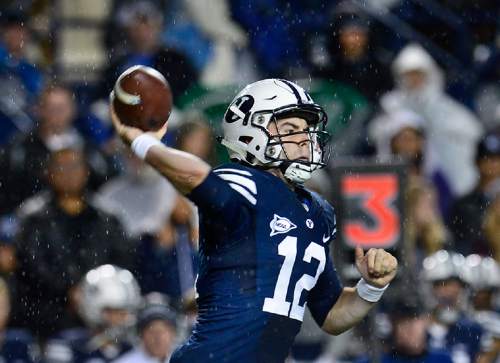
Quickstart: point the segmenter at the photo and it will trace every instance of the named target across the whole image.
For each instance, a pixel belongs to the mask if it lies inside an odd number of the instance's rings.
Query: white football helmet
[[[80,314],[87,324],[92,327],[102,326],[106,324],[103,320],[103,312],[105,308],[118,309],[124,309],[130,313],[131,319],[126,325],[133,325],[134,321],[133,318],[140,305],[141,301],[140,289],[136,280],[130,271],[118,267],[113,265],[103,265],[91,270],[86,274],[81,283],[82,299],[79,308]]]
[[[464,271],[465,267],[465,257],[461,254],[444,250],[440,250],[425,258],[423,262],[423,276],[425,281],[431,285],[441,285],[442,281],[457,280],[461,282],[464,287],[466,282]],[[460,312],[466,309],[464,305],[467,300],[467,290],[463,288],[458,297],[452,296],[448,293],[443,294],[436,291],[432,292],[430,301],[433,306],[434,311],[433,313],[437,320],[446,325],[450,325],[456,322],[460,316]]]
[[[500,289],[500,265],[491,257],[483,257],[476,254],[467,255],[465,262],[466,262],[464,270],[466,279],[467,281],[474,290],[490,290]]]
[[[457,279],[463,282],[466,282],[465,273],[465,257],[461,254],[444,250],[440,250],[424,259],[423,264],[423,277],[425,281],[433,283],[450,279]]]
[[[265,79],[246,86],[234,99],[229,106],[224,116],[223,125],[224,136],[220,141],[228,150],[231,160],[265,168],[280,168],[287,179],[295,183],[302,183],[310,178],[313,171],[326,165],[330,153],[327,147],[328,139],[328,134],[325,130],[327,116],[324,110],[312,100],[310,96],[304,89],[292,82],[281,79]],[[306,134],[310,143],[310,161],[289,160],[283,147],[282,135],[271,137],[268,128],[270,123],[280,119],[294,116],[305,119],[309,126],[309,130],[297,132],[292,134]]]

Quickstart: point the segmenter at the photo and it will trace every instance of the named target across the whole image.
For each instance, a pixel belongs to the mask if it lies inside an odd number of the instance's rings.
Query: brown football
[[[113,102],[114,109],[120,120],[123,124],[136,127],[146,131],[155,131],[161,128],[167,121],[171,112],[172,106],[172,93],[169,84],[163,75],[155,69],[150,67],[140,65],[136,65],[125,70],[118,78],[111,93],[111,102]]]

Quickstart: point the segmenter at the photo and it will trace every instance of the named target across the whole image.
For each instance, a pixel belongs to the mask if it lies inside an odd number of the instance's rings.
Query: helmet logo
[[[234,101],[232,105],[228,109],[225,116],[225,121],[229,123],[233,123],[242,119],[247,122],[249,116],[249,112],[253,106],[255,102],[253,96],[249,95],[243,95]]]

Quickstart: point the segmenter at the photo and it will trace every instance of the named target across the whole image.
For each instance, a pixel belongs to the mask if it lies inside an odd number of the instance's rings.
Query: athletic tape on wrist
[[[364,300],[371,302],[378,302],[381,298],[385,290],[388,288],[389,284],[381,288],[375,287],[369,284],[362,278],[357,282],[356,289],[359,296]]]
[[[151,147],[155,145],[159,145],[162,143],[154,137],[150,135],[146,134],[142,134],[133,140],[132,145],[131,143],[131,148],[135,155],[136,155],[143,160],[144,160],[149,149]]]

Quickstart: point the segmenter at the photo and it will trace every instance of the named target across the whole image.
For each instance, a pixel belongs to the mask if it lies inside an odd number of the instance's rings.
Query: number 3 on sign
[[[319,263],[315,276],[305,274],[295,283],[292,303],[286,301],[290,281],[297,254],[297,237],[287,236],[278,246],[278,253],[285,258],[279,273],[273,296],[272,298],[265,298],[263,307],[263,311],[289,317],[297,320],[302,321],[305,309],[306,303],[302,306],[299,305],[300,298],[303,290],[310,291],[315,285],[320,275],[323,271],[325,267],[326,259],[325,249],[317,243],[311,242],[306,249],[304,254],[303,261],[310,263],[313,258],[320,262]]]
[[[398,181],[396,175],[386,174],[381,174],[377,175],[358,175],[345,177],[342,182],[342,191],[346,197],[362,197],[361,208],[373,221],[373,225],[368,225],[363,219],[348,219],[344,221],[344,235],[350,245],[354,247],[359,246],[367,248],[373,247],[388,248],[392,247],[399,238],[401,233],[400,226],[400,218],[398,212],[392,205],[399,192]]]

